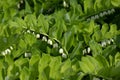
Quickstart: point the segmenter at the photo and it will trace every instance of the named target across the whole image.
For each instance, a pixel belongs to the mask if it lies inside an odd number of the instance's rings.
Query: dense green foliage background
[[[120,78],[120,32],[120,21],[120,0],[0,0],[0,80],[119,80]]]

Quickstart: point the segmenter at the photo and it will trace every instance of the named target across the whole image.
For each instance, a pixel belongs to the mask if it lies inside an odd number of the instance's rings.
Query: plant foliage
[[[120,23],[119,24],[120,14],[120,0],[0,0],[0,80],[102,80],[120,80],[119,72],[120,74],[120,27],[119,29]]]

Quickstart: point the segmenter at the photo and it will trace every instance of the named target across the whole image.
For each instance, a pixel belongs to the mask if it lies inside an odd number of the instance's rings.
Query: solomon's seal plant
[[[120,18],[120,0],[0,0],[0,80],[119,80],[120,78],[119,74],[120,72],[120,22],[119,24]]]

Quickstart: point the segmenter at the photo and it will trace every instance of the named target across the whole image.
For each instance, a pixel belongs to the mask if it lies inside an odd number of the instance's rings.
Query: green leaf
[[[91,48],[93,52],[92,51],[93,56],[95,56],[101,54],[102,54],[102,49],[101,45],[96,42],[93,40],[92,39],[89,43],[90,47]]]
[[[16,18],[16,22],[19,26],[20,27],[26,29],[27,29],[27,23],[26,25],[27,17],[26,15],[26,20],[24,20],[20,18]],[[35,17],[31,18],[34,19],[34,18]],[[32,20],[30,19],[29,19],[30,21]],[[30,25],[32,23],[31,21]],[[11,23],[11,25],[12,25],[12,24]]]
[[[95,0],[94,7],[95,11],[100,10],[98,9],[102,9],[103,5],[102,2],[104,1],[100,0]]]
[[[19,67],[20,70],[23,68],[21,67],[28,66],[28,61],[30,61],[26,58],[20,58],[16,60],[15,63],[16,66]]]
[[[63,43],[62,43],[66,48],[69,52],[70,47],[71,48],[72,47],[74,39],[74,28],[71,30],[67,31],[64,35],[63,39]]]
[[[84,62],[80,61],[79,64],[80,62],[80,69],[85,73],[91,73],[92,72],[88,66],[88,64]],[[91,66],[91,68],[92,68],[92,67]]]
[[[115,64],[117,64],[120,60],[120,53],[118,51],[115,56]]]
[[[21,70],[20,75],[20,80],[29,80],[29,73],[30,75],[29,70],[27,67],[25,67]]]
[[[77,73],[80,69],[80,67],[78,59],[74,58],[73,60],[72,58],[72,63],[71,63],[74,75],[75,73],[76,75],[76,71]]]
[[[3,63],[1,59],[0,61],[0,66],[1,64],[0,69],[0,80],[3,80],[3,71],[2,73]]]
[[[36,54],[38,55],[33,55],[30,60],[29,63],[30,66],[32,66],[37,63],[40,59],[40,55]]]
[[[10,65],[12,65],[14,62],[12,56],[8,55],[5,56],[5,61]]]
[[[81,51],[80,50],[82,46],[82,42],[83,43],[81,40],[78,44],[79,45],[76,45],[71,54],[70,57],[72,59],[76,56],[81,55]]]
[[[91,20],[88,26],[87,22],[86,25],[85,31],[89,33],[90,36],[93,32],[94,30],[95,27],[96,29],[96,26],[94,22],[94,20]]]
[[[49,76],[48,78],[47,75],[44,70],[47,68],[49,68],[49,64],[51,60],[51,58],[49,54],[44,54],[43,52],[42,57],[39,62],[38,68],[39,74],[39,80],[48,80]]]
[[[54,79],[59,80],[61,79],[61,75],[59,69],[60,71],[61,61],[61,57],[53,57],[51,60],[50,65],[49,63],[50,69],[50,74],[49,72],[50,79]]]
[[[31,8],[27,1],[25,1],[25,13],[32,13]]]
[[[97,73],[100,69],[104,67],[104,66],[100,64],[100,63],[96,58],[89,56],[87,56],[90,62],[94,65],[95,68],[94,71],[96,75]]]
[[[36,76],[37,78],[39,74],[38,69],[39,66],[38,65],[40,59],[40,55],[38,54],[34,55],[33,55],[30,60],[29,62],[29,66],[30,76],[30,80],[32,80],[36,79]]]
[[[114,78],[115,77],[116,78],[120,78],[119,76],[120,70],[120,60],[115,67],[114,65],[113,67],[112,67],[110,76]]]
[[[17,58],[23,54],[25,54],[23,53],[25,52],[20,49],[12,51],[12,54],[14,59]],[[25,50],[24,48],[23,50]]]
[[[31,47],[36,41],[36,37],[34,35],[30,34],[25,34],[24,38],[25,36],[25,40],[24,40],[26,44],[30,45]]]
[[[100,55],[97,55],[95,58],[99,63],[101,66],[108,68],[109,66],[109,64],[107,60],[104,56]]]
[[[49,31],[51,32],[49,32],[50,36],[51,36],[59,40],[61,40],[62,35],[64,30],[66,30],[66,26],[63,20],[58,20],[60,21],[57,21],[55,25],[51,27]]]
[[[111,80],[110,74],[111,70],[111,68],[109,67],[106,67],[102,68],[100,71],[99,69],[98,75],[103,77],[104,79]]]
[[[111,45],[107,47],[103,50],[102,54],[104,57],[108,57],[109,55],[114,53],[116,49],[116,45]]]
[[[25,41],[26,40],[20,39],[19,43],[19,47],[25,49],[27,48],[27,45]]]
[[[110,31],[108,32],[110,32],[112,37],[116,35],[117,35],[117,26],[115,24],[111,24],[113,25],[110,25]]]
[[[3,80],[3,75],[2,77],[3,72],[2,74],[2,69],[0,69],[0,80]]]
[[[44,15],[42,14],[40,14],[38,18],[38,27],[39,25],[38,29],[39,27],[39,32],[42,33],[47,34],[48,32],[49,26],[48,21]]]
[[[120,5],[120,0],[111,0],[112,5],[116,7],[119,7]]]
[[[21,24],[21,26],[26,28],[35,31],[35,30],[38,30],[38,27],[37,27],[37,19],[36,19],[36,16],[34,14],[30,14],[25,16],[24,22],[22,20],[20,20],[21,22],[19,22],[19,25],[20,23],[24,23],[23,25]],[[25,24],[26,23],[26,24]]]
[[[17,79],[19,76],[19,71],[18,67],[17,67],[13,64],[9,65],[9,66],[7,70],[7,75],[10,79],[11,80]]]
[[[94,3],[93,0],[84,0],[84,9],[86,14],[87,14],[94,11],[93,9],[94,7],[93,8]]]
[[[66,60],[62,65],[60,71],[61,74],[66,78],[71,75],[72,71],[71,63],[70,59]]]
[[[105,39],[105,34],[107,33],[109,29],[108,24],[103,24],[102,27],[101,31],[102,35],[102,37],[103,35]]]
[[[88,73],[96,75],[100,69],[102,69],[104,66],[100,64],[98,60],[97,61],[94,57],[88,56],[84,57],[82,57],[82,60],[80,62],[80,66],[81,70],[85,73]]]
[[[118,47],[120,48],[120,35],[117,35],[115,38],[115,42]]]
[[[96,30],[98,31],[95,31],[92,37],[94,40],[98,41],[98,42],[102,40],[102,34],[100,30]]]

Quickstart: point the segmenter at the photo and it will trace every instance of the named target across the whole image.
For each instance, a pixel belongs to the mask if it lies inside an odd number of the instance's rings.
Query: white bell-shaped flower
[[[52,40],[48,39],[48,44],[52,45],[52,43],[53,45]]]
[[[40,38],[40,34],[36,34],[36,38]]]
[[[106,46],[106,42],[104,40],[102,43],[101,41],[101,46],[104,47]]]
[[[54,43],[56,44],[53,44],[53,48],[58,48],[58,43]]]
[[[14,47],[10,46],[10,49],[13,50],[13,48]]]
[[[42,41],[43,41],[47,42],[47,38],[48,37],[44,36],[42,37]]]
[[[67,55],[64,53],[62,53],[62,58],[67,58]]]
[[[63,53],[63,49],[61,47],[59,50],[60,55],[61,54]]]
[[[87,49],[87,53],[90,53],[91,50],[89,46]]]

